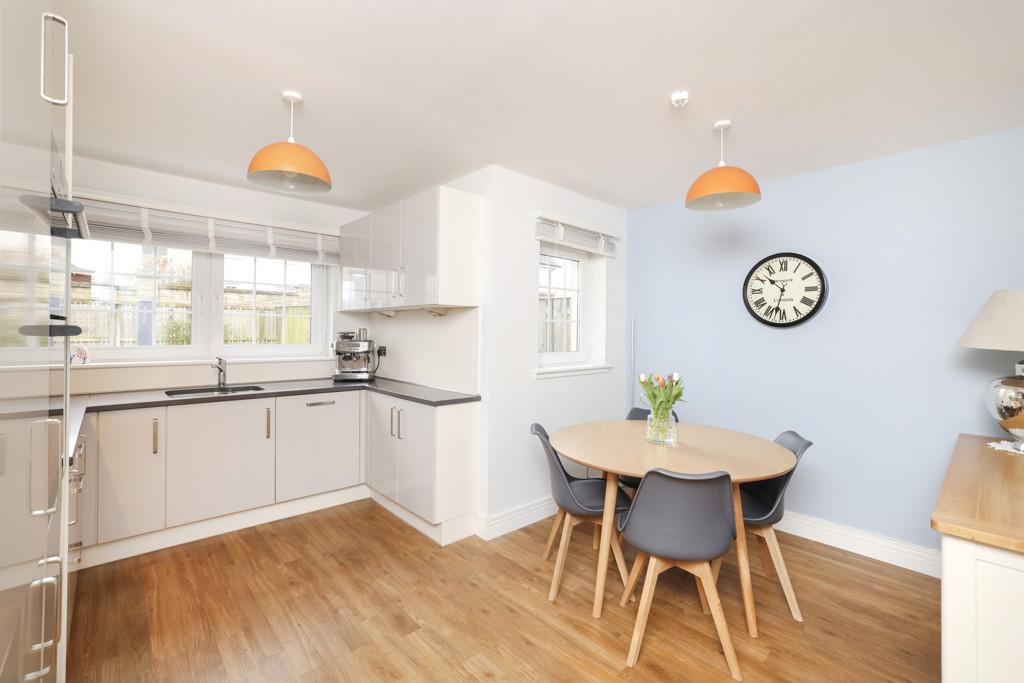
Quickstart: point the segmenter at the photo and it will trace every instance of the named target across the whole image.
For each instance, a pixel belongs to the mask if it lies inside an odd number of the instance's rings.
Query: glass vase
[[[655,413],[648,414],[645,435],[647,441],[656,445],[675,445],[677,442],[677,425],[671,414],[663,416],[655,416]]]

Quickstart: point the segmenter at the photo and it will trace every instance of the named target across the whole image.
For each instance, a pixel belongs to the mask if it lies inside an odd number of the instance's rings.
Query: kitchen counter
[[[435,407],[479,401],[481,396],[459,393],[386,378],[377,378],[371,381],[349,382],[335,382],[331,379],[323,379],[253,383],[264,388],[260,391],[247,391],[230,394],[189,395],[172,397],[167,395],[164,390],[155,390],[94,394],[88,397],[87,412],[96,412],[140,408],[238,400],[319,393],[367,390]]]

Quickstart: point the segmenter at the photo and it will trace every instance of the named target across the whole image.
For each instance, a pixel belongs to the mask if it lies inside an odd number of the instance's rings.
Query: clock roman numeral
[[[758,295],[763,293],[763,288],[753,288],[749,291],[751,295]]]
[[[754,307],[759,310],[766,305],[766,301],[763,297],[756,300],[753,304]]]
[[[812,286],[806,286],[805,288],[805,292],[814,291],[819,291],[819,287],[816,285]]]
[[[780,271],[783,272],[788,272],[788,260],[786,259],[780,259],[779,263],[780,265]]]
[[[798,261],[797,262],[796,266],[793,271],[794,274],[794,276],[799,269],[799,268],[802,264],[802,262]]]
[[[776,271],[775,270],[772,266],[771,264],[766,264],[765,268],[767,271],[768,275],[774,275]]]
[[[813,271],[801,277],[802,280],[806,280],[814,275]]]
[[[798,320],[800,318],[805,314],[800,309],[795,306],[793,308],[793,312],[795,316]]]
[[[801,303],[806,306],[811,307],[813,306],[815,302],[811,299],[806,296],[802,297],[800,304]]]

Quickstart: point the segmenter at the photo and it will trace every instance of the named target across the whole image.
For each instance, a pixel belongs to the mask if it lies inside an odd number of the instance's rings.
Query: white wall
[[[500,517],[550,498],[548,471],[538,443],[529,432],[531,422],[540,422],[551,431],[575,422],[622,417],[627,403],[625,392],[626,352],[625,348],[626,212],[618,208],[493,165],[448,184],[484,196],[484,231],[482,237],[482,299],[480,312],[481,455],[479,466],[478,514],[486,518]],[[537,365],[536,281],[538,250],[533,217],[537,210],[550,210],[600,228],[608,234],[623,237],[618,257],[609,261],[607,272],[607,362],[614,367],[607,373],[539,380],[532,374]]]
[[[743,210],[714,214],[689,211],[679,202],[629,212],[629,303],[638,325],[638,370],[682,372],[687,392],[681,419],[729,427],[769,437],[793,428],[815,442],[805,457],[786,497],[789,509],[922,545],[937,546],[938,536],[929,529],[929,520],[958,432],[996,434],[997,428],[981,404],[987,380],[1011,372],[1015,354],[959,349],[956,341],[993,290],[1024,286],[1019,256],[1024,252],[1024,223],[1019,199],[1024,182],[1024,129],[764,183],[761,203]],[[831,289],[829,299],[815,319],[793,329],[772,329],[751,319],[742,303],[741,288],[748,269],[762,257],[781,251],[796,251],[815,259],[825,270]]]

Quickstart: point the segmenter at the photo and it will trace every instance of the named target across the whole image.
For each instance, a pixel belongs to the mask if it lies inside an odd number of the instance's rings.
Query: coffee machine
[[[361,381],[372,380],[380,364],[380,358],[386,354],[386,347],[376,347],[373,341],[367,338],[367,331],[364,327],[357,332],[340,332],[334,344],[334,350],[337,361],[337,367],[333,374],[334,381]]]

